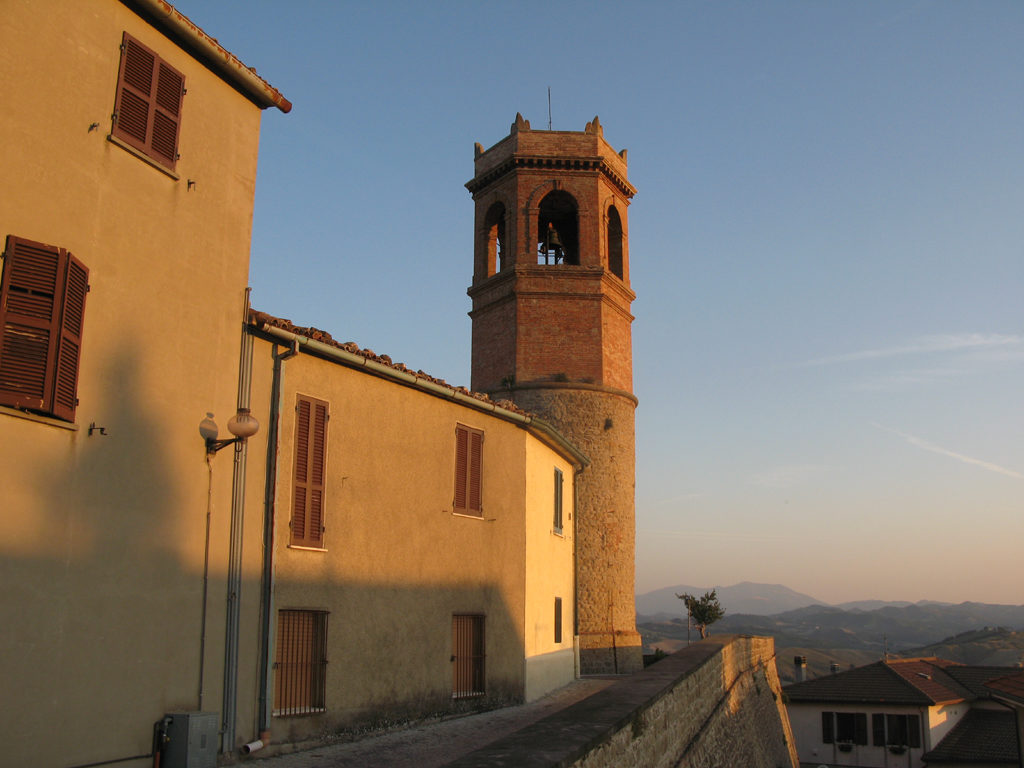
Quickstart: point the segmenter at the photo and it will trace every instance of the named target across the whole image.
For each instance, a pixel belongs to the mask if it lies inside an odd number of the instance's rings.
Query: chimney
[[[804,682],[807,678],[807,656],[794,656],[795,678],[795,682]]]
[[[834,674],[838,673],[840,666],[837,662],[830,662],[830,674]]]

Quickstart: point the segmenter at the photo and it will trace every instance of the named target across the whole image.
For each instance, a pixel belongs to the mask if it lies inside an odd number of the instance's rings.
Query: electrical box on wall
[[[161,764],[162,768],[215,768],[218,748],[218,714],[214,712],[185,712],[166,714],[170,721],[167,727],[166,740],[163,747]]]

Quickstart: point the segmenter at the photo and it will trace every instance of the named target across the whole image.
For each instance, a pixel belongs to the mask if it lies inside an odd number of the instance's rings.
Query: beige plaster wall
[[[566,466],[564,460],[516,425],[477,410],[304,353],[284,363],[276,491],[274,609],[329,610],[326,713],[273,718],[273,742],[311,739],[330,731],[480,704],[477,700],[452,702],[452,614],[468,613],[485,615],[487,701],[498,704],[521,700],[525,694],[524,659],[533,640],[533,611],[527,609],[528,510],[533,498],[543,498],[550,517],[553,466]],[[324,550],[320,551],[289,547],[296,401],[298,393],[328,401],[330,409],[327,441]],[[456,424],[483,429],[483,518],[453,515]],[[542,578],[544,595],[563,594],[571,617],[571,542],[561,541],[554,554],[562,563]],[[271,343],[257,340],[254,377],[268,377],[271,372]],[[542,534],[550,538],[549,519]]]
[[[527,445],[526,562],[526,601],[525,605],[526,647],[526,700],[533,700],[573,680],[576,666],[573,648],[573,552],[575,540],[573,533],[573,466],[537,441],[529,441]],[[560,533],[554,529],[554,470],[557,466],[563,477],[562,500],[562,529]],[[554,641],[554,597],[562,598],[562,631],[560,644]]]
[[[56,426],[0,408],[0,582],[0,680],[19,696],[0,723],[5,765],[56,765],[114,759],[150,751],[153,723],[165,712],[198,708],[200,631],[206,513],[212,510],[204,709],[220,710],[231,476],[230,449],[206,464],[197,425],[207,410],[215,411],[222,429],[235,407],[240,329],[247,272],[260,110],[118,1],[8,0],[0,14],[0,71],[5,107],[0,112],[0,156],[7,192],[0,196],[0,238],[11,234],[67,248],[89,267],[91,289],[86,302],[76,425]],[[107,140],[114,103],[121,38],[125,30],[156,51],[186,76],[177,180]],[[243,595],[245,621],[255,622],[255,603]],[[256,559],[246,557],[246,576],[254,576]],[[91,423],[104,427],[107,435],[87,434]],[[259,554],[250,536],[246,552]]]

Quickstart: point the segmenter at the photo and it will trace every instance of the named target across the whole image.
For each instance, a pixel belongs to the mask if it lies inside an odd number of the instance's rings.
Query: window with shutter
[[[327,402],[298,394],[296,408],[296,420],[293,485],[293,496],[290,545],[323,548],[326,453],[326,436],[329,411]]]
[[[461,425],[456,425],[456,455],[455,486],[453,507],[455,513],[482,517],[482,453],[483,431]]]
[[[182,102],[185,91],[183,75],[160,58],[156,53],[128,34],[124,32],[122,45],[112,129],[112,135],[170,170],[174,170],[178,156],[178,143]]]
[[[2,277],[0,285],[0,404],[34,411],[70,422],[74,421],[77,402],[77,385],[86,293],[89,289],[87,268],[65,249],[8,235],[4,252]]]

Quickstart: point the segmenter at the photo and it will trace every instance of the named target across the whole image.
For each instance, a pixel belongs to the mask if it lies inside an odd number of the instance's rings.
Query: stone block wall
[[[539,768],[543,766],[582,768],[737,768],[797,768],[798,760],[774,662],[774,641],[770,638],[743,636],[720,636],[701,641],[567,708],[451,764],[455,768]]]

